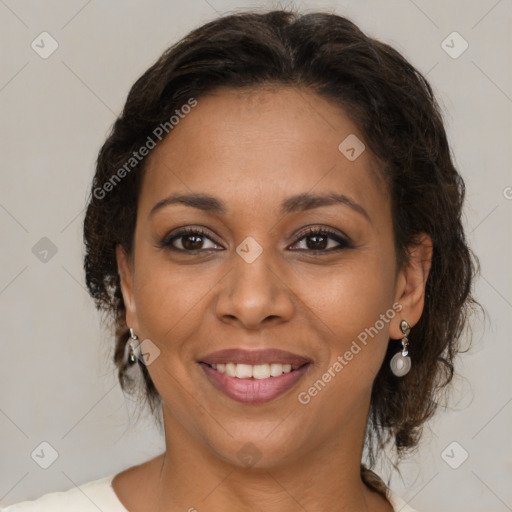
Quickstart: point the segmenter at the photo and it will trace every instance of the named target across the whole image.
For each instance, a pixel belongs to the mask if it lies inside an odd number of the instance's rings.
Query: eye
[[[219,245],[215,243],[205,231],[197,228],[185,228],[166,236],[159,242],[158,247],[173,250],[185,252],[191,252],[199,250],[219,250]],[[209,241],[210,246],[207,245]]]
[[[350,242],[336,232],[326,228],[315,228],[313,227],[302,233],[300,237],[294,245],[301,244],[303,246],[293,250],[300,250],[310,252],[330,252],[353,247]]]
[[[351,243],[338,233],[327,228],[310,228],[301,234],[300,238],[290,247],[294,250],[317,253],[321,253],[330,252],[353,247]],[[224,250],[220,245],[213,241],[207,232],[198,228],[183,228],[176,232],[165,236],[158,244],[157,247],[183,252],[187,252],[215,250]],[[294,248],[293,245],[302,245],[302,247]]]

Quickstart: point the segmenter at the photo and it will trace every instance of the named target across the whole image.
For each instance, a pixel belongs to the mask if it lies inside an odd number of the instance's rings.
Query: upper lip
[[[209,364],[231,363],[256,365],[257,364],[269,364],[273,363],[284,364],[290,364],[293,366],[299,366],[311,362],[309,359],[294,353],[289,352],[278,349],[268,349],[248,350],[240,348],[234,348],[232,349],[226,349],[207,354],[203,357],[199,358],[199,362],[203,362]]]

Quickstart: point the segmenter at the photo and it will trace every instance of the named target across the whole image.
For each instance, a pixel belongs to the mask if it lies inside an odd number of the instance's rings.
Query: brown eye
[[[180,237],[182,240],[181,244],[184,249],[190,250],[194,250],[201,249],[204,241],[202,235],[197,235],[191,234]]]
[[[302,250],[310,252],[329,252],[346,248],[351,248],[352,246],[349,242],[338,234],[332,231],[323,229],[310,229],[300,237],[294,245],[303,243],[303,246],[293,250]]]
[[[329,241],[329,237],[322,234],[316,235],[310,235],[306,237],[306,245],[308,249],[315,250],[319,250],[326,249]]]
[[[171,235],[166,236],[158,245],[159,247],[183,252],[191,252],[199,250],[210,250],[214,249],[217,250],[220,246],[213,241],[204,231],[197,229],[185,229]]]

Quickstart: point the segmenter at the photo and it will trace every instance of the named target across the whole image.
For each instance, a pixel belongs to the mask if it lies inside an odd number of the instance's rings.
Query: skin
[[[423,236],[421,245],[411,252],[411,263],[398,273],[396,269],[389,193],[375,176],[375,162],[368,148],[354,161],[349,161],[337,147],[351,133],[364,142],[364,136],[342,110],[312,92],[284,87],[242,91],[222,89],[198,99],[198,104],[150,154],[140,194],[133,252],[129,256],[118,246],[117,256],[127,321],[141,340],[150,339],[161,353],[147,368],[163,401],[166,451],[156,458],[118,474],[112,483],[116,494],[130,511],[147,510],[252,511],[281,512],[338,510],[391,511],[389,502],[365,486],[359,475],[372,383],[382,363],[389,339],[401,339],[400,321],[406,319],[413,328],[422,314],[426,281],[430,267],[432,247],[429,237]],[[235,346],[250,349],[276,347],[303,355],[313,360],[306,374],[292,390],[264,404],[242,404],[222,394],[209,383],[196,360],[206,353]],[[349,363],[307,404],[300,404],[296,395],[312,386],[363,331],[396,303],[402,307]],[[282,215],[279,211],[283,199],[301,193],[344,193],[364,208],[371,220],[341,203]],[[225,203],[227,214],[215,214],[181,204],[168,205],[149,216],[154,204],[175,193],[209,193]],[[183,226],[204,228],[209,233],[196,253],[159,248],[158,243],[168,234]],[[332,251],[341,244],[331,237],[316,255],[302,231],[307,226],[329,228],[349,238],[354,247]],[[264,250],[256,260],[249,264],[236,253],[236,248],[248,235],[254,238]],[[261,458],[247,469],[237,455],[246,443],[252,443]],[[174,239],[174,245],[181,249],[191,238]]]

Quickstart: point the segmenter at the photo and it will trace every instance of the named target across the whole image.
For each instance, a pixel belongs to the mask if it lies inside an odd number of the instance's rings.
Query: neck
[[[352,510],[392,512],[392,508],[385,498],[369,489],[361,479],[360,463],[362,454],[363,438],[349,433],[365,431],[349,425],[342,429],[334,441],[314,446],[297,454],[272,460],[259,453],[260,459],[251,465],[251,449],[247,447],[248,458],[237,460],[223,458],[201,439],[189,434],[170,413],[164,409],[166,432],[166,452],[159,457],[153,498],[157,501],[156,509],[167,512],[178,510],[209,512],[230,511],[251,512],[255,511],[276,512],[295,512],[299,510],[314,512],[327,510],[344,511]]]

